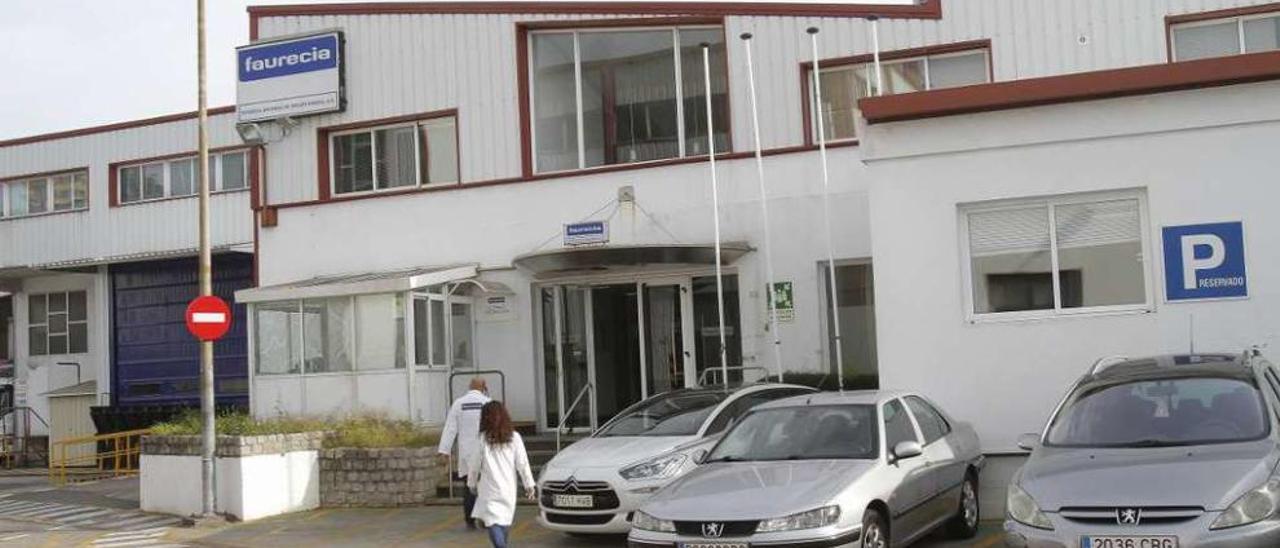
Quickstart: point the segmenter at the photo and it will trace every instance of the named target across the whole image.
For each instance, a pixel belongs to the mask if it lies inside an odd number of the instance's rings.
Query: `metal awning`
[[[634,268],[660,266],[703,266],[715,264],[715,244],[702,244],[676,244],[586,247],[567,248],[529,253],[515,258],[512,263],[519,268],[539,276],[580,273],[605,272]],[[722,265],[729,265],[753,249],[745,242],[728,242],[720,244]]]
[[[235,293],[236,302],[243,303],[346,296],[366,294],[404,292],[450,282],[474,279],[478,273],[478,265],[473,264],[431,267],[419,267],[410,269],[319,277],[295,282],[240,290]]]
[[[73,385],[57,389],[43,393],[42,395],[52,398],[57,397],[88,396],[96,396],[97,392],[96,380],[89,380]]]

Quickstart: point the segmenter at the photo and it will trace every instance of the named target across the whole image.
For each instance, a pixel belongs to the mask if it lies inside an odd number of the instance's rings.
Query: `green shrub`
[[[220,413],[216,419],[216,434],[221,435],[248,436],[323,431],[331,433],[325,440],[325,447],[389,448],[394,447],[422,447],[434,445],[439,441],[439,431],[405,420],[392,419],[382,414],[360,414],[328,419],[309,417],[281,416],[263,419],[257,419],[243,412]],[[190,410],[169,421],[152,426],[152,432],[161,435],[199,435],[201,431],[201,419],[198,411]]]

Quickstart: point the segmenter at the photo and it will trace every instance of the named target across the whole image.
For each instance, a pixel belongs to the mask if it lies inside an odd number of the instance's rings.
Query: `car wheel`
[[[971,473],[966,475],[965,479],[961,487],[960,499],[956,515],[947,523],[947,531],[953,538],[966,539],[972,538],[977,535],[979,519],[978,481],[975,475]]]
[[[864,514],[861,541],[861,548],[888,548],[890,544],[889,530],[885,519],[877,510],[871,509],[867,509]]]

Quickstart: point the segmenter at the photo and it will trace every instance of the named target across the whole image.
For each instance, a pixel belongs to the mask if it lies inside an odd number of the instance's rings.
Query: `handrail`
[[[104,477],[123,477],[136,475],[140,472],[141,437],[150,433],[151,429],[136,429],[114,433],[86,436],[57,441],[50,446],[49,457],[49,480],[56,485],[65,485],[68,481],[68,469],[87,469],[92,480]],[[67,455],[67,448],[71,446],[91,444],[93,451],[86,455]],[[101,445],[109,445],[109,449],[101,451],[97,448]]]
[[[593,399],[595,396],[595,389],[593,383],[587,382],[579,392],[571,404],[566,410],[563,417],[561,415],[556,431],[556,444],[557,454],[561,449],[561,438],[566,422],[567,417],[571,416],[582,399],[587,393],[591,393]],[[594,422],[595,417],[591,417],[592,424],[592,434],[595,430]]]
[[[49,427],[49,423],[34,409],[28,406],[13,406],[1,409],[0,410],[0,420],[8,414],[12,413],[16,415],[18,411],[22,411],[26,413],[28,417],[33,416],[42,424],[47,428]]]
[[[726,368],[714,367],[709,367],[703,370],[698,379],[698,386],[702,386],[706,384],[708,373],[714,372],[718,373],[723,369],[738,371],[757,370],[764,371],[766,378],[769,376],[769,371],[766,367],[760,366],[730,366]],[[723,382],[728,385],[727,378]]]
[[[500,392],[504,405],[506,404],[505,375],[503,371],[495,369],[482,370],[476,369],[470,369],[471,370],[450,371],[447,379],[447,383],[446,418],[448,412],[451,408],[454,400],[453,393],[453,379],[458,376],[466,375],[473,376],[478,376],[486,374],[497,374],[500,382]],[[454,466],[453,459],[447,459],[447,467],[448,489],[450,498],[454,498]]]

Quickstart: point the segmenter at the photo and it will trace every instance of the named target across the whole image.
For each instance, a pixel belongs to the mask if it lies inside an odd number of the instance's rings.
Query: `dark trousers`
[[[496,525],[492,525],[488,527],[488,532],[491,543],[494,548],[507,548],[508,526]]]
[[[473,521],[471,516],[476,502],[477,496],[470,488],[464,485],[463,501],[464,521],[468,526],[474,526]],[[463,478],[458,476],[455,473],[455,479],[459,480],[463,480]]]

